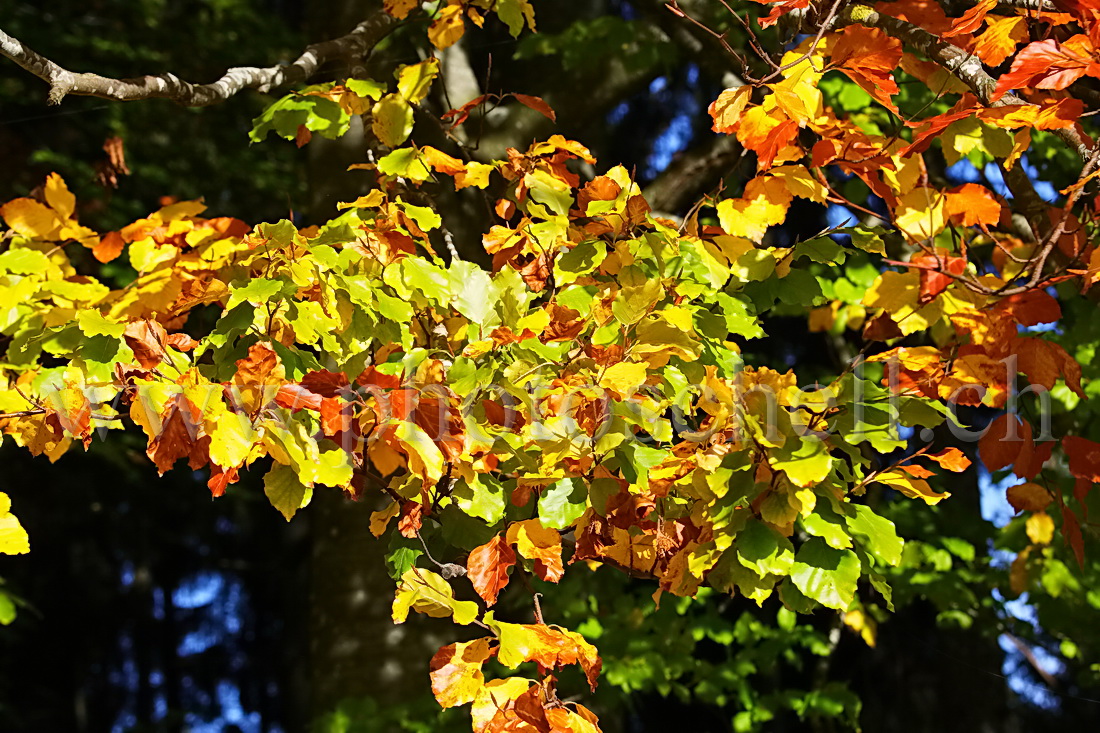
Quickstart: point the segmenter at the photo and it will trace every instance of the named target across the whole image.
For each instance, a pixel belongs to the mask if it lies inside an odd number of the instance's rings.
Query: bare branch
[[[218,81],[207,84],[194,84],[183,80],[170,73],[125,79],[115,79],[92,73],[77,73],[66,69],[34,51],[17,39],[0,30],[0,53],[49,84],[48,103],[55,106],[67,95],[91,96],[120,101],[132,101],[155,98],[165,98],[189,107],[207,106],[225,101],[245,89],[256,89],[263,92],[307,81],[326,62],[339,58],[362,58],[397,25],[397,20],[385,13],[377,13],[340,38],[311,45],[292,63],[266,67],[240,67],[228,69]]]

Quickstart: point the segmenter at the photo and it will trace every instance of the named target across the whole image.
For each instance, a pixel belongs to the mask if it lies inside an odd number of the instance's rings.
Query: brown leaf
[[[170,398],[161,414],[161,423],[159,431],[150,441],[147,452],[161,475],[171,468],[179,458],[191,458],[202,429],[202,413],[181,393]]]
[[[1007,500],[1017,512],[1028,511],[1034,512],[1043,511],[1050,504],[1053,498],[1048,490],[1037,484],[1029,482],[1009,487],[1006,493]]]
[[[149,320],[139,320],[127,325],[124,332],[124,340],[134,353],[135,358],[144,369],[152,369],[159,365],[166,357],[167,334],[163,326],[158,322]]]

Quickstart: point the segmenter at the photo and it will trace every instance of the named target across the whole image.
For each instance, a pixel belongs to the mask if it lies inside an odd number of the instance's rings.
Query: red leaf
[[[556,121],[556,114],[549,104],[545,102],[541,97],[516,93],[511,95],[523,105],[538,112],[552,121]]]
[[[349,386],[349,380],[343,372],[332,372],[324,370],[308,372],[300,381],[301,385],[310,391],[320,395],[325,398],[331,398],[337,396],[341,391]]]
[[[1069,460],[1069,472],[1077,478],[1084,479],[1094,483],[1100,483],[1100,444],[1077,436],[1068,436],[1062,439],[1062,445]]]
[[[984,465],[991,472],[1013,465],[1025,447],[1032,445],[1032,433],[1030,424],[1014,415],[1006,413],[992,421],[979,442],[979,454]],[[1026,451],[1031,452],[1029,446]]]
[[[470,580],[475,590],[490,608],[495,604],[499,593],[509,582],[508,569],[516,563],[516,556],[514,551],[501,534],[499,534],[487,543],[474,549],[470,554],[466,566]]]
[[[298,148],[300,148],[307,144],[311,140],[312,132],[304,125],[299,125],[296,132],[295,139],[295,143]]]
[[[954,281],[950,275],[960,275],[964,273],[968,262],[967,258],[946,255],[922,254],[911,258],[910,262],[915,265],[919,265],[920,291],[918,303],[930,303]]]
[[[1065,541],[1071,548],[1078,563],[1083,569],[1084,553],[1083,538],[1078,518],[1069,507],[1063,504],[1062,509],[1062,514],[1063,520],[1062,531]]]
[[[1051,323],[1059,320],[1062,314],[1060,305],[1056,299],[1044,290],[1038,289],[1033,289],[1001,299],[995,306],[995,312],[1008,314],[1019,324],[1025,326],[1032,326],[1042,323]]]
[[[211,464],[211,473],[208,482],[208,486],[213,497],[218,497],[223,496],[228,485],[235,483],[239,480],[238,471],[237,467],[225,469],[215,464]]]

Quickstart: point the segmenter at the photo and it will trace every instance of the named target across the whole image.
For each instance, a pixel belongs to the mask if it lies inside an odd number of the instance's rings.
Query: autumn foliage
[[[602,663],[591,642],[536,615],[532,624],[496,620],[493,606],[522,573],[550,583],[596,563],[652,580],[654,595],[693,596],[703,585],[762,602],[774,593],[791,610],[853,612],[892,607],[888,571],[901,560],[904,540],[864,496],[888,490],[933,508],[974,458],[1026,480],[1008,491],[1010,505],[1026,515],[1027,546],[1013,572],[1019,590],[1028,587],[1028,558],[1061,542],[1083,564],[1088,495],[1100,476],[1100,444],[1078,434],[1049,432],[1015,407],[1019,383],[1085,400],[1091,395],[1078,358],[1037,326],[1059,323],[1066,300],[1093,298],[1100,253],[1094,242],[1098,154],[1075,85],[1100,75],[1100,11],[1081,0],[1056,0],[1053,11],[982,0],[955,18],[928,0],[860,5],[764,2],[748,32],[794,18],[806,39],[769,58],[769,73],[722,92],[708,108],[715,133],[734,136],[756,165],[743,189],[706,198],[683,219],[652,211],[627,168],[601,165],[582,143],[556,135],[490,161],[415,143],[416,117],[442,70],[438,58],[396,68],[392,79],[350,79],[286,96],[255,121],[254,140],[272,133],[302,145],[312,134],[341,135],[353,115],[364,115],[384,154],[358,167],[375,173],[376,186],[319,228],[205,217],[201,201],[175,201],[120,230],[99,234],[77,223],[77,203],[59,176],[0,209],[7,230],[0,248],[0,432],[48,460],[132,424],[145,433],[148,456],[161,474],[182,464],[206,472],[213,496],[230,493],[245,471],[263,471],[266,497],[289,521],[319,491],[335,490],[379,505],[369,529],[416,539],[458,514],[485,527],[487,541],[400,567],[392,619],[401,624],[412,611],[480,628],[484,636],[443,646],[430,662],[430,685],[441,706],[471,705],[474,731],[597,731],[597,717],[584,705],[559,698],[556,679],[562,668],[577,667],[594,690]],[[812,330],[857,338],[863,345],[850,367],[825,384],[799,384],[793,369],[745,363],[742,345],[765,335],[768,315],[795,313]],[[447,224],[418,193],[434,186],[485,191],[495,218],[481,237],[489,268],[449,256]],[[536,26],[529,2],[449,1],[426,25],[429,41],[442,50],[494,16],[516,34]],[[1080,173],[1052,205],[1037,195],[1023,161],[1040,137],[1074,155]],[[787,222],[796,201],[849,207],[863,221],[780,247],[772,233]],[[473,98],[438,121],[452,131],[485,105],[520,103],[553,119],[554,111],[539,98],[519,94]],[[941,169],[962,160],[988,162],[1002,171],[1004,187],[946,182]],[[858,99],[889,114],[891,129],[854,114],[822,81],[838,76]],[[0,494],[0,551],[27,552],[27,537]],[[901,80],[933,96],[941,108],[914,117],[901,111]],[[119,287],[93,276],[91,261],[128,263],[135,277]],[[998,412],[981,437],[958,423],[958,406]],[[401,20],[422,12],[417,2],[386,2],[387,11]],[[493,660],[525,673],[489,679],[483,665]],[[874,211],[849,194],[858,183],[881,203]],[[673,2],[670,22],[692,22]],[[580,163],[603,172],[586,178]]]

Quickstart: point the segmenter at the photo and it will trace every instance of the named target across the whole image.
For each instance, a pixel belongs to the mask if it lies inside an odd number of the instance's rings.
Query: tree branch
[[[120,101],[132,101],[155,98],[165,98],[186,106],[195,107],[207,106],[225,101],[245,89],[256,89],[263,92],[307,81],[322,65],[335,58],[362,58],[398,24],[389,14],[379,12],[343,37],[310,45],[292,64],[281,64],[269,67],[240,67],[228,69],[218,81],[207,84],[195,84],[182,80],[170,73],[123,79],[105,77],[92,73],[78,73],[66,69],[34,51],[17,39],[0,30],[0,53],[49,84],[48,103],[56,106],[67,95],[91,96]]]
[[[878,28],[890,35],[918,49],[969,87],[984,104],[994,107],[1010,105],[1033,105],[1010,92],[994,102],[991,98],[998,82],[985,71],[979,58],[915,25],[877,12],[866,5],[854,5],[846,7],[837,19],[840,25],[860,24],[865,26]],[[1051,130],[1068,145],[1083,160],[1088,159],[1091,147],[1082,140],[1074,128]],[[803,22],[809,17],[803,9],[802,14]]]

